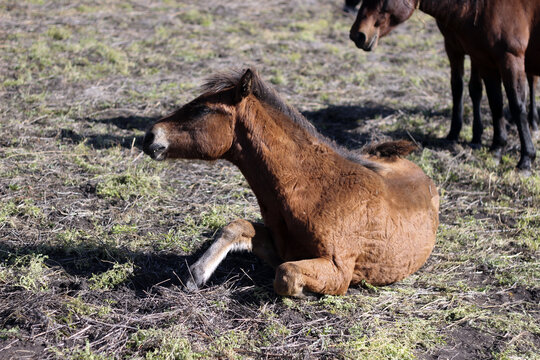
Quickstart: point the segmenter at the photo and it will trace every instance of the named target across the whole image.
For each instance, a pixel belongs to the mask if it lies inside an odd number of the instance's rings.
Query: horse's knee
[[[238,237],[242,237],[251,238],[255,236],[255,230],[253,226],[250,222],[243,219],[238,219],[233,221],[227,225],[222,229],[222,235],[232,240]]]
[[[298,297],[302,296],[303,285],[302,282],[302,277],[297,268],[296,265],[288,263],[283,263],[277,267],[276,272],[274,283],[274,289],[277,294],[281,295],[290,296],[294,296]]]

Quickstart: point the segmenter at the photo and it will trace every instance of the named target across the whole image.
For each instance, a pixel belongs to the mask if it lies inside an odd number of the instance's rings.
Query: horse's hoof
[[[517,166],[517,168],[521,175],[526,177],[530,175],[531,173],[531,159],[528,157],[522,157],[519,162]]]
[[[458,134],[451,132],[444,138],[448,141],[453,142],[457,142],[459,138],[459,134]]]
[[[537,133],[539,129],[539,127],[537,122],[532,122],[530,125],[531,132],[533,133]]]
[[[199,288],[193,279],[190,279],[185,282],[185,286],[183,288],[184,291],[190,293],[192,293],[198,290]]]
[[[493,146],[493,144],[490,148],[490,152],[492,153],[494,160],[497,165],[500,164],[502,157],[503,148],[498,146]]]
[[[521,177],[526,178],[530,177],[532,174],[531,169],[522,169],[518,168],[518,172]]]
[[[475,150],[476,150],[480,149],[482,145],[481,142],[474,142],[474,141],[470,143],[470,147]]]

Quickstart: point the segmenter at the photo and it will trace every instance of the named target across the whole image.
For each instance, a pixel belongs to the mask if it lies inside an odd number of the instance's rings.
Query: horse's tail
[[[409,155],[410,153],[418,148],[417,145],[405,140],[399,140],[395,141],[391,141],[369,145],[361,151],[370,155],[374,155],[379,157],[388,158],[403,157]]]

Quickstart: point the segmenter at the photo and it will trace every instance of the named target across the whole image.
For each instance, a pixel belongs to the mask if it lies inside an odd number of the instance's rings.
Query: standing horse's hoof
[[[517,168],[521,175],[525,176],[529,176],[531,173],[531,158],[527,157],[522,157],[519,162],[517,166]]]
[[[474,142],[474,141],[470,143],[470,147],[475,150],[476,150],[480,149],[482,145],[481,142]]]
[[[502,157],[504,146],[503,146],[496,144],[492,144],[489,150],[491,152],[496,163],[497,164],[499,164],[502,158]]]
[[[519,169],[518,167],[518,172],[521,177],[523,178],[527,178],[531,176],[532,174],[531,169]]]
[[[534,133],[538,132],[539,129],[538,122],[537,120],[534,120],[530,122],[530,126],[531,132],[535,132]]]
[[[457,142],[459,138],[459,132],[451,131],[450,132],[446,137],[445,139],[452,142]]]

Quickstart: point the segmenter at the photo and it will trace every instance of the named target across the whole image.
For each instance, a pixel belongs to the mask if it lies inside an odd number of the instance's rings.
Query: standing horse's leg
[[[186,282],[186,288],[191,291],[195,290],[206,282],[221,262],[230,251],[237,251],[246,250],[252,252],[257,256],[270,265],[275,268],[282,262],[275,251],[269,231],[264,225],[249,222],[245,220],[236,220],[223,228],[219,236],[205,253],[189,268],[190,272],[190,276]]]
[[[450,131],[446,138],[451,141],[457,141],[462,127],[463,111],[463,102],[462,98],[463,92],[463,83],[464,61],[464,53],[456,50],[445,37],[445,47],[451,68],[451,88],[453,104],[451,126]]]
[[[510,109],[512,117],[517,125],[520,139],[521,149],[521,155],[517,167],[522,170],[530,170],[532,162],[534,161],[536,155],[529,128],[526,111],[527,93],[526,75],[525,73],[524,58],[506,52],[502,63],[501,74],[507,95]]]
[[[490,148],[496,158],[500,159],[502,155],[502,151],[507,143],[507,132],[505,124],[503,104],[503,97],[501,85],[501,78],[498,70],[496,70],[483,75],[483,77],[486,88],[486,92],[488,99],[493,121],[493,137],[492,144]]]
[[[274,289],[277,294],[298,297],[303,297],[313,293],[322,294],[341,295],[345,294],[351,281],[354,269],[354,262],[348,263],[338,263],[330,259],[324,258],[316,258],[307,260],[293,261],[284,263],[277,267],[274,283]]]
[[[535,96],[536,88],[538,77],[533,75],[527,75],[527,78],[529,86],[529,91],[530,101],[528,118],[530,127],[532,131],[537,131],[538,129],[539,117],[536,102]]]
[[[479,73],[478,67],[471,61],[471,72],[469,84],[469,92],[473,105],[473,125],[472,127],[473,133],[471,145],[474,147],[481,147],[481,139],[483,131],[483,127],[481,119],[481,111],[482,89],[482,79]]]

